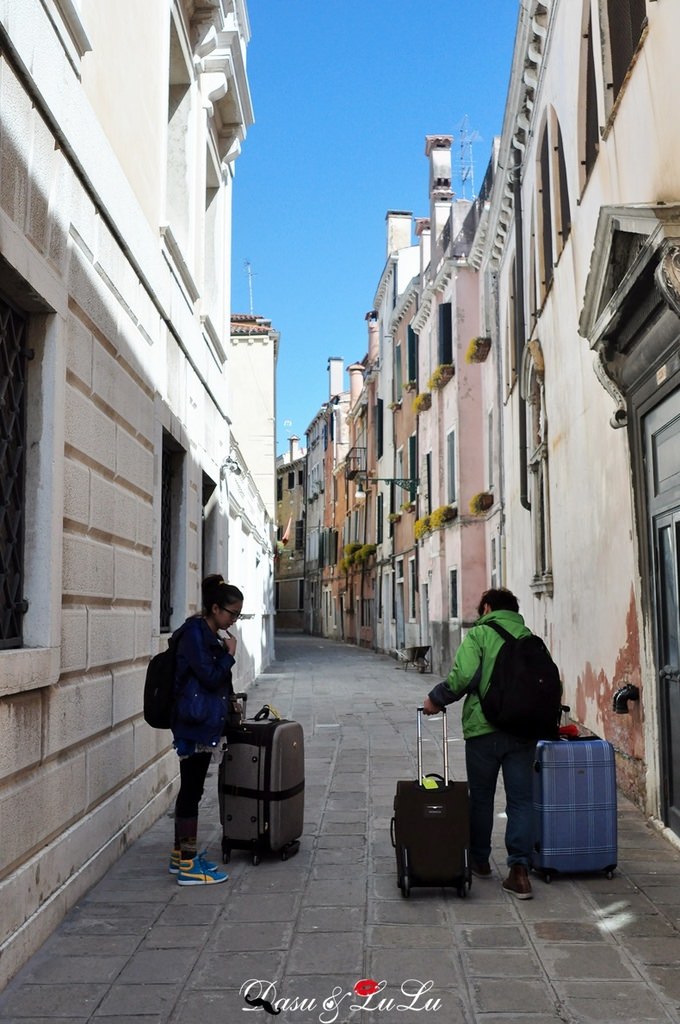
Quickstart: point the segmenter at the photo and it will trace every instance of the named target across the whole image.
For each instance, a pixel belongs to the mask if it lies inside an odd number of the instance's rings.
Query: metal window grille
[[[27,363],[31,354],[25,349],[26,318],[0,298],[0,648],[21,647],[23,640],[23,618],[28,606],[23,596],[24,573],[25,479]]]

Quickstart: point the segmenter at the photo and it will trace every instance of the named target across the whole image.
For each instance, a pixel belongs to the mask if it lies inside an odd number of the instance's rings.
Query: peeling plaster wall
[[[671,83],[677,61],[673,42],[680,34],[680,7],[676,4],[649,3],[647,32],[606,132],[601,134],[597,159],[587,183],[582,180],[579,116],[582,111],[580,53],[583,28],[581,5],[561,0],[549,6],[550,31],[540,47],[543,51],[529,108],[530,130],[523,138],[522,194],[527,307],[530,293],[532,227],[538,237],[538,149],[544,124],[551,115],[559,120],[564,148],[572,224],[563,250],[555,255],[554,278],[547,295],[542,297],[537,272],[538,310],[528,312],[528,338],[538,338],[544,355],[547,428],[553,596],[539,596],[532,590],[533,542],[531,513],[521,506],[520,493],[519,423],[520,405],[517,382],[504,407],[504,468],[506,484],[506,582],[517,594],[527,623],[546,638],[563,673],[566,699],[583,728],[604,736],[616,746],[619,777],[623,790],[652,815],[660,812],[658,697],[653,645],[654,623],[644,618],[641,596],[649,582],[640,577],[640,547],[647,544],[646,525],[635,521],[629,435],[609,425],[615,405],[596,379],[589,342],[578,334],[578,323],[591,262],[596,225],[602,207],[615,204],[674,203],[680,199],[680,155]],[[509,276],[514,245],[512,222],[499,264],[499,309],[503,317],[514,292]],[[641,687],[641,704],[630,704],[630,714],[617,717],[611,709],[613,693],[627,681]],[[602,127],[611,109],[599,60],[601,39],[596,29],[595,48]],[[504,140],[515,133],[520,109],[506,111]],[[514,67],[523,76],[526,53],[516,53]],[[508,94],[516,99],[522,94],[515,81]],[[518,45],[526,45],[526,34],[518,33]],[[599,23],[597,5],[593,3],[593,21]]]

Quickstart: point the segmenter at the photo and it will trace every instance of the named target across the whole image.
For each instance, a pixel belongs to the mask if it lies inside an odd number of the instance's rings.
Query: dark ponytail
[[[230,604],[244,600],[242,592],[233,585],[226,583],[220,574],[210,574],[203,580],[201,584],[203,612],[206,615],[210,613],[214,604],[224,607]]]

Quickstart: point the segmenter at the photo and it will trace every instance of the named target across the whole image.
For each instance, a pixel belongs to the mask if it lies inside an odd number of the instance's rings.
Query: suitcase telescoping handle
[[[417,762],[418,782],[421,787],[423,784],[423,762],[422,739],[422,718],[424,710],[422,706],[417,707]],[[444,787],[449,786],[448,742],[446,707],[441,709],[442,723],[443,770]]]
[[[246,707],[247,701],[247,692],[234,692],[232,695],[233,699],[238,701],[242,704],[241,723],[245,722],[247,715]]]

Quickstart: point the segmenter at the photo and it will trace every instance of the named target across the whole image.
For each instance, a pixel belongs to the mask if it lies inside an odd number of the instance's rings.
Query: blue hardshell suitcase
[[[542,741],[537,742],[533,787],[534,831],[533,867],[549,882],[554,872],[606,872],[610,878],[617,864],[617,793],[614,749],[609,742],[592,736],[570,740]]]

